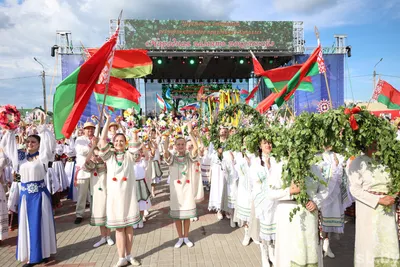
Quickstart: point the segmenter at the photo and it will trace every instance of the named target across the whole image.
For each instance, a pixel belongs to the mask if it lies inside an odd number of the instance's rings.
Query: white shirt
[[[76,157],[76,166],[81,168],[85,165],[86,158],[89,152],[90,148],[89,146],[91,142],[89,138],[86,136],[81,136],[76,139],[75,143]],[[85,171],[81,169],[78,173],[77,176],[78,179],[89,179],[91,175],[90,172]]]

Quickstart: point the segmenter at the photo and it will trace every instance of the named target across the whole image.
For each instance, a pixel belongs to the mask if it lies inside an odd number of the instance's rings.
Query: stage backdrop
[[[84,60],[82,55],[75,55],[72,54],[68,55],[62,55],[61,57],[62,73],[62,78],[63,80],[71,73],[82,64],[83,64]],[[100,116],[99,115],[99,109],[96,103],[95,98],[93,93],[81,117],[79,124],[82,124],[86,122],[89,117],[89,120],[92,115]],[[121,113],[122,112],[118,111],[113,116],[121,114]],[[132,80],[134,79],[130,79],[128,80]],[[98,106],[101,107],[101,105]]]
[[[153,50],[243,50],[251,49],[256,50],[276,50],[282,52],[289,52],[293,51],[293,21],[203,21],[181,20],[147,20],[125,19],[124,25],[126,48],[139,48]]]
[[[327,70],[327,76],[332,100],[333,108],[335,108],[344,105],[344,54],[324,54],[324,58]],[[300,91],[296,91],[294,98],[296,115],[300,115],[304,111],[313,113],[318,112],[317,108],[321,100],[329,100],[325,79],[323,74],[312,77],[312,83],[315,89],[314,93]],[[303,63],[308,59],[309,55],[296,56],[296,60],[299,64]]]

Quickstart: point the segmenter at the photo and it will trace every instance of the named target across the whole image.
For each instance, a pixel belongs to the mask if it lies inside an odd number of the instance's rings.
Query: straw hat
[[[83,129],[85,129],[89,127],[91,127],[95,128],[95,125],[91,122],[86,122],[83,127]]]
[[[117,130],[119,128],[119,124],[115,122],[111,122],[109,125],[109,129],[110,128],[113,126],[117,127]]]

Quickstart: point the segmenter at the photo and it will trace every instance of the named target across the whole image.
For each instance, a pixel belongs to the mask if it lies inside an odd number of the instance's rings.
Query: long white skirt
[[[43,181],[25,183],[21,183],[21,192],[19,212],[18,242],[17,249],[17,261],[28,261],[31,263],[40,263],[44,258],[48,258],[52,254],[56,254],[56,238],[55,225],[53,215],[50,195]]]
[[[77,202],[78,196],[78,192],[77,187],[74,186],[74,180],[76,169],[75,164],[76,166],[75,162],[71,162],[67,161],[65,167],[65,171],[68,181],[69,188],[68,199],[70,199],[74,201],[75,202]]]
[[[69,186],[68,180],[63,163],[61,162],[63,161],[56,161],[54,162],[53,163],[53,168],[56,176],[59,180],[61,191],[62,191],[66,190]]]
[[[210,176],[211,184],[209,198],[209,202],[208,209],[218,211],[222,209],[223,193],[224,189],[225,177],[224,179],[225,174],[223,170],[221,169],[221,165],[213,163],[211,165],[211,169]]]
[[[8,213],[7,202],[5,193],[4,188],[2,183],[0,183],[0,240],[5,240],[8,236]]]
[[[300,209],[293,218],[291,223],[289,219],[289,214],[299,205],[294,201],[279,201],[275,214],[276,222],[275,265],[280,267],[303,266],[323,266],[323,263],[321,259],[322,252],[321,247],[319,244],[318,221],[318,217],[317,213],[310,213],[302,207]]]

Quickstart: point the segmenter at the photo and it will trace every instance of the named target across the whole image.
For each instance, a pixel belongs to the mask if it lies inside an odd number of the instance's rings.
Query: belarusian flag
[[[385,105],[390,109],[400,109],[400,92],[397,90],[391,85],[385,81],[381,80],[379,80],[376,90],[377,97],[377,101]]]
[[[293,65],[294,66],[284,67],[278,68],[266,71],[263,73],[264,79],[266,86],[274,92],[279,92],[287,85],[291,78],[295,76],[295,74],[299,71],[302,66],[301,64]],[[314,88],[311,81],[311,77],[312,76],[308,75],[302,79],[297,89],[300,90],[310,92],[314,92]]]
[[[141,95],[140,94],[137,89],[130,84],[118,78],[110,77],[109,86],[105,103],[106,106],[112,107],[118,109],[123,109],[134,108],[138,113],[140,112],[139,99]],[[94,93],[96,100],[97,104],[103,104],[106,86],[105,84],[97,84],[95,88]]]
[[[131,49],[129,50],[116,50],[114,56],[113,64],[112,65],[111,76],[122,78],[139,78],[148,75],[152,73],[153,63],[151,59],[147,54],[147,50],[135,49]],[[95,53],[98,49],[88,49],[88,51],[91,55]]]
[[[260,102],[256,108],[260,113],[264,113],[266,111],[275,103],[279,107],[286,101],[288,101],[295,92],[302,80],[307,76],[312,76],[318,74],[322,68],[319,67],[318,62],[318,58],[321,51],[321,46],[318,46],[310,56],[306,62],[301,65],[301,67],[284,87],[280,92],[270,94],[267,98]]]
[[[167,106],[165,101],[157,92],[156,95],[156,99],[158,106],[159,104],[160,109],[164,111],[165,113],[167,110]]]
[[[99,77],[110,58],[114,49],[118,38],[119,29],[118,27],[113,36],[92,56],[58,85],[54,96],[53,107],[54,120],[53,120],[56,139],[69,138],[73,132],[92,94]]]

